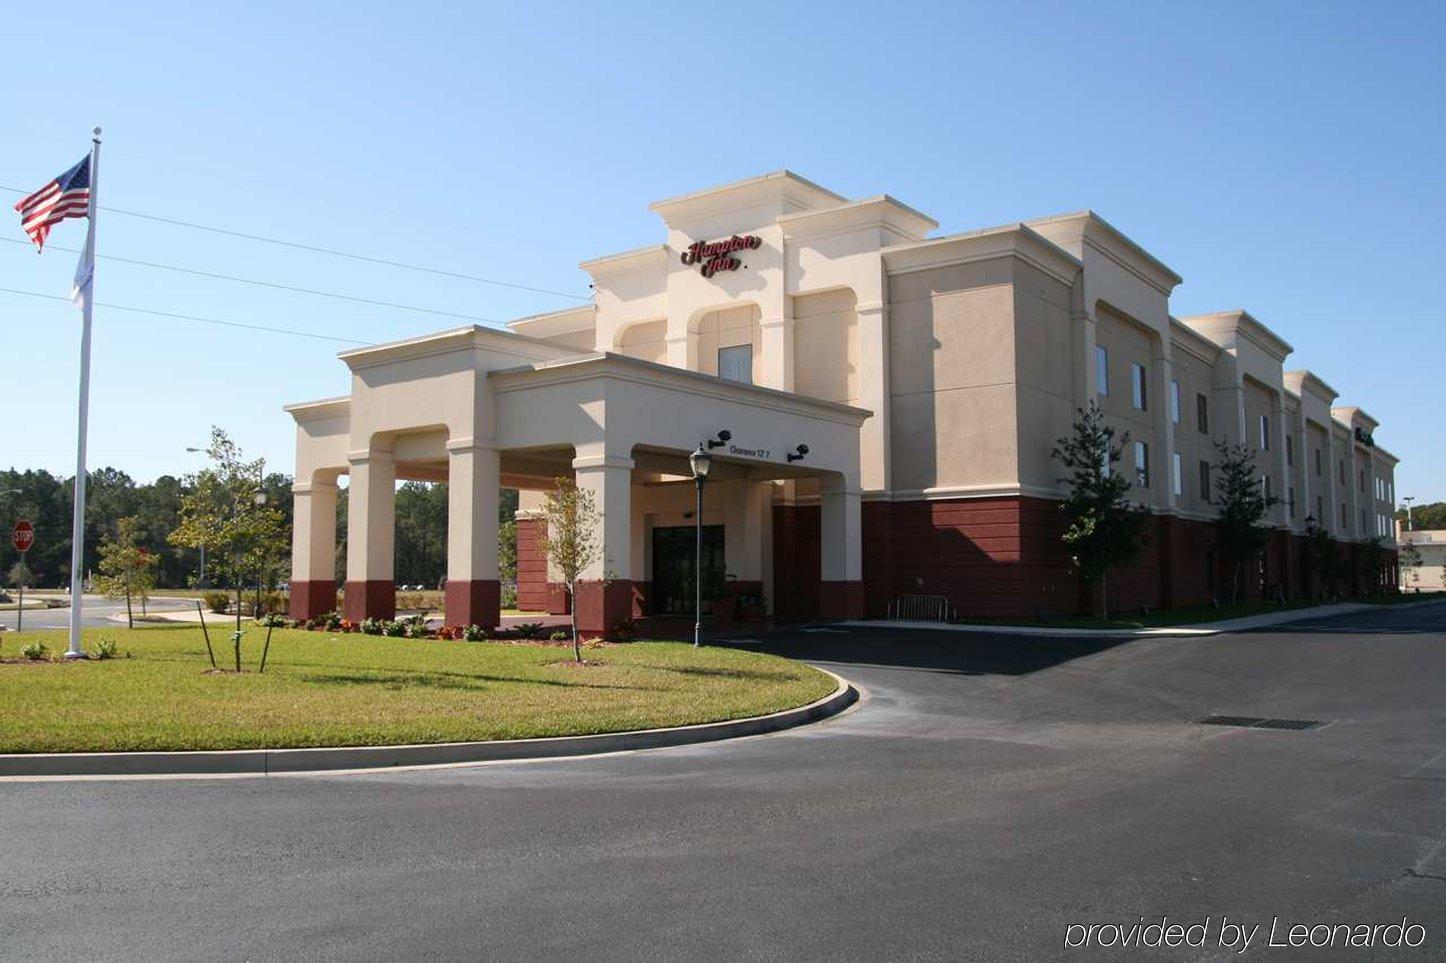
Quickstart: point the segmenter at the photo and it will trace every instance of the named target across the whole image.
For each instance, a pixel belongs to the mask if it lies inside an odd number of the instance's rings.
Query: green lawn
[[[1334,603],[1313,601],[1294,601],[1283,603],[1253,601],[1215,608],[1208,605],[1153,611],[1146,615],[1124,614],[1107,620],[1082,616],[1065,616],[1051,620],[1004,620],[970,619],[962,621],[970,623],[1041,627],[1095,629],[1143,629],[1205,623],[1311,607]],[[1392,593],[1387,595],[1346,598],[1341,602],[1387,605],[1446,598],[1446,593],[1432,593],[1408,594]]]
[[[583,734],[706,722],[768,713],[812,702],[834,690],[833,679],[809,666],[761,653],[660,642],[641,642],[584,648],[584,658],[598,665],[572,666],[570,646],[418,640],[276,629],[265,674],[255,673],[265,630],[248,628],[243,643],[244,675],[212,672],[198,627],[86,630],[86,650],[107,637],[134,654],[128,659],[33,663],[21,659],[24,644],[42,638],[55,656],[65,650],[64,632],[0,633],[0,752],[217,749],[414,743]],[[219,664],[230,657],[229,636],[212,629]]]

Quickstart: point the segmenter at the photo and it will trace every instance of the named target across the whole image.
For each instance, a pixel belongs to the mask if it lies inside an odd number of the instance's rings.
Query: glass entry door
[[[654,614],[688,616],[694,615],[695,595],[694,569],[696,528],[692,526],[654,527],[652,547],[652,610]],[[724,525],[705,525],[702,530],[702,554],[705,596],[703,612],[709,613],[708,590],[724,585]]]

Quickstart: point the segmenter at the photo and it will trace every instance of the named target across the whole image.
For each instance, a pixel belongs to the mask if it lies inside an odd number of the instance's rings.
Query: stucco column
[[[1273,510],[1275,524],[1282,528],[1288,528],[1290,524],[1288,507],[1285,500],[1289,492],[1290,483],[1285,454],[1285,437],[1289,429],[1286,420],[1283,394],[1278,391],[1273,394],[1271,419],[1273,423],[1272,434],[1273,435],[1272,470],[1280,490],[1276,494],[1279,500]]]
[[[794,319],[785,312],[775,316],[762,318],[759,323],[760,341],[760,368],[755,374],[755,382],[759,385],[785,391],[793,391],[795,382],[794,345]]]
[[[825,618],[861,618],[865,612],[865,598],[862,575],[861,491],[847,486],[843,480],[825,480],[820,491],[820,542],[821,562],[820,615]]]
[[[1099,388],[1096,378],[1096,363],[1097,329],[1096,320],[1089,312],[1076,307],[1071,313],[1071,347],[1073,358],[1073,396],[1075,407],[1085,408],[1093,401],[1098,402]]]
[[[500,456],[494,445],[474,443],[470,438],[448,441],[448,522],[447,577],[445,596],[445,623],[450,626],[478,625],[489,629],[500,622],[500,586],[498,574],[498,508],[500,481]]]
[[[349,457],[350,475],[348,510],[347,578],[344,599],[344,614],[347,619],[395,618],[394,553],[395,465],[390,451],[353,452]]]
[[[336,607],[336,512],[338,487],[334,481],[319,480],[306,483],[297,483],[292,486],[294,511],[289,613],[292,618],[306,620],[334,611]]]
[[[855,309],[857,322],[859,406],[874,413],[860,427],[860,479],[862,488],[867,491],[882,492],[891,489],[890,426],[890,380],[888,306],[882,302],[859,303]]]
[[[591,492],[600,517],[597,533],[601,556],[580,575],[574,600],[579,630],[591,636],[605,636],[614,632],[620,623],[631,619],[633,610],[630,574],[632,570],[631,474],[634,462],[629,458],[580,450],[573,463],[577,488]]]
[[[1173,375],[1173,361],[1167,346],[1156,343],[1152,368],[1153,373],[1149,389],[1159,401],[1154,406],[1155,444],[1160,453],[1155,465],[1161,480],[1158,504],[1161,508],[1173,510],[1177,502],[1173,484],[1173,454],[1175,450],[1175,427],[1170,410]]]
[[[669,365],[687,370],[698,371],[698,336],[696,332],[686,331],[679,333],[670,330],[665,341],[666,356],[665,361]]]

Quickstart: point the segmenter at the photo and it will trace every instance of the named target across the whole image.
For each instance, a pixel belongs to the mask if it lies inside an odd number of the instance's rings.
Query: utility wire
[[[301,243],[128,210],[98,205],[100,210],[155,222],[290,248],[423,273],[560,297],[586,302],[590,297],[462,273]],[[0,189],[23,196],[31,192],[0,184]]]
[[[366,341],[297,330],[155,310],[97,301],[94,305],[104,308],[171,319],[277,334],[356,345],[369,345]],[[38,292],[0,287],[0,293],[57,301],[70,302],[72,298]]]
[[[290,292],[337,299],[355,303],[416,312],[432,315],[493,324],[506,324],[501,320],[387,301],[372,299],[335,292],[299,287],[257,279],[203,271],[174,265],[128,258],[116,255],[97,253],[97,258],[206,278],[223,280]],[[0,238],[6,242],[27,247],[31,246],[31,242],[15,238]],[[81,254],[80,250],[50,244],[51,249],[68,253]]]

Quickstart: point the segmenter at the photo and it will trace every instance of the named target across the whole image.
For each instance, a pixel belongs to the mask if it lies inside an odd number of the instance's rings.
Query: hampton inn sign
[[[742,265],[739,259],[732,256],[735,252],[759,248],[763,239],[754,235],[739,236],[734,235],[724,240],[707,242],[697,241],[688,246],[681,255],[681,261],[685,266],[701,265],[701,273],[706,279],[721,271],[738,271]]]
[[[578,583],[577,622],[588,633],[608,632],[637,615],[692,614],[696,502],[688,456],[705,440],[719,439],[701,523],[708,568],[727,573],[723,591],[763,599],[766,610],[784,618],[880,616],[902,594],[942,595],[960,615],[1014,617],[1072,613],[1088,600],[1060,540],[1060,469],[1049,453],[1079,407],[1097,402],[1114,428],[1131,432],[1131,499],[1151,509],[1151,550],[1111,585],[1115,606],[1163,608],[1209,601],[1227,575],[1218,565],[1207,471],[1217,439],[1248,444],[1278,501],[1270,510],[1271,541],[1247,591],[1292,595],[1325,589],[1306,563],[1307,531],[1325,530],[1346,563],[1335,587],[1367,580],[1367,541],[1389,534],[1395,458],[1375,442],[1376,421],[1311,372],[1283,368],[1292,346],[1243,310],[1176,318],[1168,302],[1180,276],[1095,213],[1083,211],[938,237],[933,219],[885,194],[852,201],[785,170],[653,203],[665,231],[659,242],[582,262],[596,293],[591,303],[510,322],[508,330],[471,326],[341,353],[351,379],[346,396],[289,406],[297,427],[292,613],[305,618],[336,606],[338,477],[348,475],[344,610],[351,619],[392,614],[396,481],[448,482],[446,623],[495,625],[500,617],[497,546],[499,487],[518,488],[518,607],[563,612],[566,601],[542,551],[544,493],[566,476],[596,499],[601,556]]]

